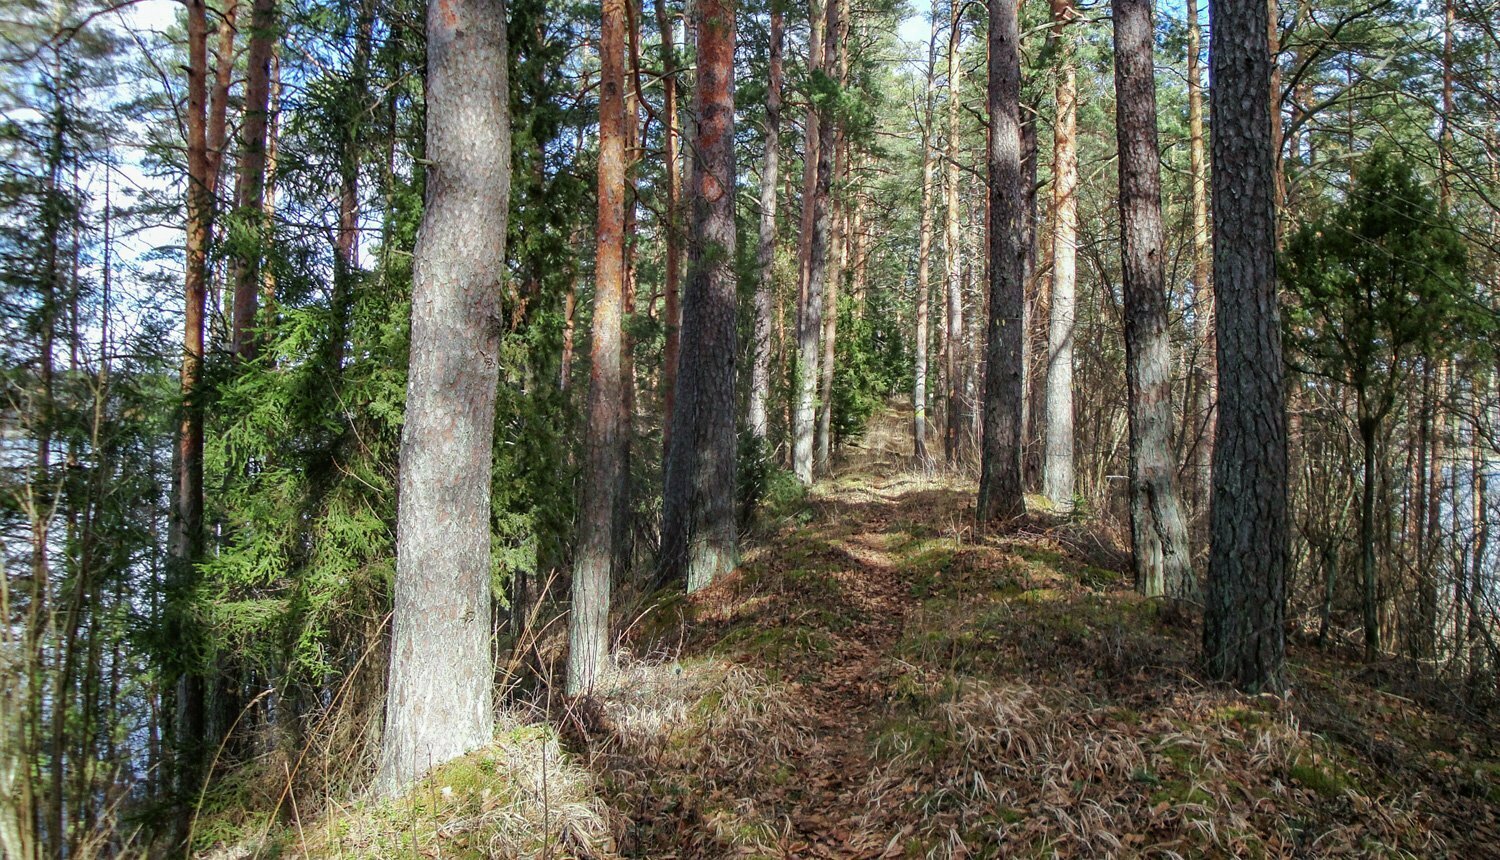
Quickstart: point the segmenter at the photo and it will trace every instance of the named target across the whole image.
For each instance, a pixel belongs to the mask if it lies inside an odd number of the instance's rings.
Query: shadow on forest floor
[[[737,572],[697,595],[668,594],[622,622],[619,672],[603,696],[552,721],[513,728],[493,747],[441,770],[392,808],[339,810],[338,840],[298,840],[302,855],[707,858],[1125,857],[1500,856],[1500,762],[1492,730],[1372,687],[1362,665],[1294,646],[1290,697],[1250,697],[1203,683],[1195,669],[1198,619],[1132,594],[1123,551],[1089,524],[1036,511],[1003,535],[977,535],[972,528],[973,485],[965,477],[911,468],[903,414],[883,418],[797,512],[759,530]]]

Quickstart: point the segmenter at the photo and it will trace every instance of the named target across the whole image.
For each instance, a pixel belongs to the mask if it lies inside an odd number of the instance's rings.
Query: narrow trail
[[[1131,593],[1124,574],[1127,559],[1095,523],[1034,513],[1005,535],[975,536],[972,527],[973,483],[959,476],[911,469],[907,411],[883,414],[807,500],[755,534],[741,569],[702,593],[669,598],[634,629],[637,670],[604,708],[611,717],[589,745],[589,761],[614,811],[617,854],[637,858],[894,858],[1196,856],[1493,856],[1500,825],[1500,769],[1443,714],[1404,705],[1398,722],[1348,667],[1323,655],[1302,655],[1293,698],[1248,697],[1203,685],[1196,672],[1197,624]],[[1392,761],[1419,763],[1391,772]]]

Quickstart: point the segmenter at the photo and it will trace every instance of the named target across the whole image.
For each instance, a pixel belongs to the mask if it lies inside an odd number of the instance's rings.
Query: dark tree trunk
[[[605,670],[609,654],[608,619],[623,471],[622,445],[624,385],[622,366],[622,325],[625,287],[624,246],[626,176],[626,134],[625,81],[626,0],[604,0],[602,7],[596,260],[591,343],[591,360],[582,501],[572,583],[567,690],[570,696],[591,691]]]
[[[654,9],[661,42],[660,48],[663,71],[663,120],[665,140],[664,162],[665,186],[665,254],[663,280],[665,341],[661,381],[663,402],[663,454],[670,448],[670,436],[680,344],[680,321],[679,273],[682,235],[679,175],[679,146],[680,134],[677,105],[677,58],[671,19],[668,14],[665,0],[655,0]]]
[[[827,474],[831,468],[833,393],[840,296],[849,267],[849,201],[841,195],[839,200],[829,202],[827,213],[832,225],[823,277],[824,309],[818,384],[818,413],[815,438],[814,474]],[[848,58],[849,0],[833,0],[826,29],[825,56],[835,68],[837,85],[842,89],[847,83]],[[847,135],[831,116],[827,126],[833,139],[834,153],[829,193],[834,180],[843,187],[848,187],[851,170]]]
[[[1378,422],[1370,417],[1362,415],[1358,423],[1362,449],[1362,472],[1363,480],[1361,500],[1360,531],[1362,602],[1362,617],[1364,628],[1365,660],[1375,660],[1382,646],[1379,619],[1378,568],[1376,563],[1375,536],[1376,454]]]
[[[505,3],[501,0],[431,0],[427,10],[428,59],[426,152],[427,202],[414,253],[411,352],[400,465],[396,573],[388,691],[377,790],[392,794],[434,766],[490,741],[493,727],[493,662],[491,654],[490,476],[502,310],[500,306],[510,179],[510,131]]]
[[[1196,587],[1176,483],[1176,458],[1172,443],[1170,337],[1165,278],[1153,53],[1153,24],[1150,0],[1114,0],[1115,70],[1124,304],[1130,446],[1130,507],[1136,587],[1145,595],[1196,598]]]
[[[736,442],[735,417],[736,308],[734,190],[735,186],[733,65],[735,37],[734,0],[700,0],[694,5],[698,34],[698,62],[695,89],[696,134],[690,199],[689,270],[684,293],[681,355],[673,414],[673,433],[667,461],[662,524],[661,576],[666,581],[684,582],[690,591],[705,587],[736,565],[737,527],[734,499]]]
[[[1289,554],[1287,437],[1281,335],[1276,288],[1276,234],[1270,92],[1271,58],[1267,37],[1265,4],[1260,0],[1221,0],[1212,8],[1211,61],[1212,180],[1216,210],[1213,277],[1217,308],[1216,327],[1220,401],[1214,457],[1210,560],[1204,632],[1204,658],[1207,675],[1249,691],[1276,690],[1284,684],[1286,572]]]
[[[753,362],[748,411],[748,423],[751,433],[764,442],[769,436],[767,404],[770,392],[771,368],[771,334],[775,265],[777,183],[779,167],[779,139],[781,118],[783,66],[783,14],[779,4],[773,4],[770,26],[769,75],[766,109],[765,153],[761,176],[759,244],[757,250],[757,268],[759,275],[755,296],[755,312],[753,336]]]
[[[980,524],[999,524],[1025,513],[1021,461],[1024,440],[1022,363],[1025,310],[1023,274],[1025,250],[1023,235],[1024,202],[1020,126],[1020,54],[1016,5],[1008,0],[989,0],[989,65],[988,102],[990,125],[988,152],[989,231],[988,238],[990,310],[988,324],[981,471],[977,511]]]

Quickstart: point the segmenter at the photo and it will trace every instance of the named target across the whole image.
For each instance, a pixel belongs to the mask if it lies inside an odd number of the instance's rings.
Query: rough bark
[[[963,404],[963,341],[962,252],[959,198],[960,171],[958,164],[962,71],[960,51],[962,36],[962,2],[952,0],[949,37],[946,56],[948,81],[947,124],[944,165],[945,189],[945,261],[946,307],[944,339],[946,396],[945,413],[945,460],[954,466],[959,460],[966,416]]]
[[[1214,454],[1210,561],[1205,610],[1204,655],[1206,674],[1250,691],[1277,690],[1284,684],[1286,571],[1289,555],[1287,440],[1281,333],[1276,288],[1276,235],[1274,157],[1269,104],[1271,60],[1266,31],[1266,9],[1262,0],[1221,0],[1212,8],[1211,59],[1212,182],[1216,209],[1213,276],[1217,308],[1216,324],[1219,401],[1218,429]]]
[[[491,634],[490,473],[502,314],[500,305],[510,181],[506,17],[504,0],[431,0],[427,9],[427,202],[414,253],[411,352],[400,465],[396,569],[388,691],[377,790],[392,794],[434,766],[490,741],[494,716]]]
[[[240,358],[254,358],[258,341],[252,332],[258,310],[261,259],[260,244],[264,239],[265,223],[264,214],[271,62],[277,37],[276,29],[277,7],[276,0],[254,0],[247,54],[244,114],[241,127],[238,200],[239,215],[255,242],[255,247],[246,249],[236,262],[233,301],[231,348]]]
[[[590,376],[584,446],[586,453],[578,536],[573,569],[566,690],[570,696],[591,691],[606,669],[609,654],[608,621],[613,565],[616,555],[618,504],[623,476],[622,439],[622,406],[625,382],[622,372],[622,325],[625,287],[624,250],[626,167],[625,46],[627,23],[626,0],[603,0],[600,44],[599,149],[597,176],[597,226]]]
[[[1046,383],[1043,493],[1057,510],[1072,510],[1075,485],[1073,413],[1073,356],[1076,319],[1077,163],[1075,136],[1077,104],[1076,69],[1067,26],[1076,14],[1071,0],[1051,0],[1052,34],[1058,58],[1055,94],[1057,114],[1054,126],[1052,274]]]
[[[764,442],[769,432],[767,407],[771,376],[771,332],[775,263],[777,186],[779,167],[779,143],[782,101],[784,25],[781,6],[774,3],[771,11],[766,118],[765,152],[760,180],[760,222],[757,267],[759,275],[755,296],[755,310],[753,334],[753,360],[747,420],[751,433]]]
[[[927,414],[931,252],[933,243],[934,151],[932,131],[936,93],[936,48],[939,24],[938,16],[933,12],[931,21],[921,143],[922,149],[922,181],[919,238],[914,356],[913,419],[913,450],[916,461],[923,466],[931,462],[927,448],[928,426]]]
[[[735,28],[733,0],[701,0],[693,7],[698,26],[698,62],[695,89],[696,134],[690,200],[689,269],[684,291],[682,348],[672,420],[674,427],[666,468],[660,565],[663,580],[684,582],[690,592],[706,586],[736,565],[737,527],[734,499],[736,442],[735,417],[736,308],[734,190],[735,186],[733,69]]]
[[[988,148],[989,229],[988,234],[989,316],[987,338],[982,457],[977,509],[980,525],[996,525],[1025,513],[1021,459],[1024,440],[1022,360],[1025,316],[1023,272],[1026,249],[1023,239],[1024,198],[1020,130],[1020,51],[1016,5],[1008,0],[989,0],[988,106],[990,129]]]
[[[832,226],[829,260],[837,261],[830,276],[823,277],[823,323],[822,352],[817,369],[817,435],[813,455],[813,474],[827,474],[832,462],[832,420],[834,416],[834,359],[838,336],[838,298],[849,270],[849,202],[846,192],[849,181],[849,137],[835,122],[828,122],[834,141],[834,161],[831,172],[841,190],[837,200],[837,216],[829,209]],[[834,0],[834,7],[829,15],[823,56],[834,59],[835,79],[840,90],[849,82],[849,0]]]
[[[1176,485],[1176,457],[1172,441],[1172,423],[1169,313],[1165,282],[1160,170],[1153,61],[1153,18],[1150,0],[1114,0],[1115,73],[1124,309],[1130,443],[1130,508],[1135,585],[1144,595],[1197,598],[1190,553]]]
[[[797,360],[794,370],[796,395],[792,418],[793,441],[792,464],[794,475],[804,484],[812,483],[816,408],[817,371],[823,310],[822,282],[820,257],[826,254],[826,245],[818,242],[820,219],[826,221],[828,172],[824,166],[823,137],[832,145],[832,134],[820,133],[824,122],[817,105],[810,101],[805,122],[803,202],[800,225]],[[811,3],[808,68],[810,78],[815,78],[823,71],[825,31],[824,8],[815,1]],[[820,271],[816,281],[812,277],[815,267]],[[831,10],[836,4],[830,1],[825,4]]]
[[[849,226],[850,204],[845,191],[849,184],[850,165],[847,134],[831,118],[827,125],[833,139],[834,155],[829,193],[833,180],[837,181],[841,190],[837,199],[829,201],[828,216],[833,225],[824,270],[823,325],[818,380],[818,413],[815,439],[814,474],[827,474],[831,468],[833,387],[838,326],[840,294],[849,270]],[[826,31],[825,58],[834,58],[836,84],[842,89],[847,85],[848,59],[849,0],[833,0]],[[826,266],[835,260],[830,276]]]

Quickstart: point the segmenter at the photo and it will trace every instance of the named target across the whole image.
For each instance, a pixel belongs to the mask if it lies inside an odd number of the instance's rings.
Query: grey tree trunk
[[[771,333],[775,264],[777,185],[779,169],[779,141],[782,99],[784,26],[781,6],[773,5],[770,24],[769,77],[766,104],[766,134],[760,198],[761,214],[757,266],[760,279],[755,293],[754,351],[747,421],[751,432],[764,442],[768,436],[768,403],[771,377]]]
[[[737,288],[734,271],[735,244],[734,193],[735,184],[733,58],[736,37],[733,0],[698,0],[693,9],[697,19],[698,61],[695,88],[695,161],[689,192],[691,207],[688,274],[684,289],[681,351],[672,419],[673,431],[666,466],[660,565],[663,580],[685,582],[689,592],[703,588],[734,568],[737,558],[737,526],[734,500],[736,473],[735,386]]]
[[[792,472],[801,483],[813,483],[813,437],[817,421],[817,340],[823,331],[823,289],[821,268],[828,244],[817,245],[817,222],[828,213],[828,173],[822,166],[823,136],[832,147],[832,130],[822,134],[823,121],[813,102],[808,102],[804,136],[802,140],[802,205],[801,244],[798,249],[798,289],[796,293],[796,363],[795,367],[796,401],[792,409]],[[807,71],[810,77],[823,69],[823,11],[813,2],[810,9],[810,32],[807,39]],[[813,290],[813,266],[819,267],[819,277]],[[833,8],[832,0],[826,0],[826,7]]]
[[[1196,585],[1176,481],[1176,457],[1172,441],[1170,338],[1165,276],[1153,53],[1153,26],[1151,0],[1114,0],[1115,69],[1125,332],[1130,440],[1130,507],[1135,584],[1144,595],[1196,598]]]
[[[977,509],[979,524],[998,524],[1025,514],[1022,469],[1024,437],[1023,326],[1025,319],[1023,270],[1026,250],[1023,231],[1024,201],[1020,121],[1020,52],[1016,4],[1007,0],[989,0],[988,104],[990,124],[988,152],[989,229],[988,234],[990,310],[988,323],[981,470]]]
[[[428,58],[426,156],[428,160],[426,206],[414,253],[411,348],[406,413],[400,462],[396,573],[392,641],[384,731],[376,789],[393,795],[429,769],[490,741],[494,716],[491,634],[490,471],[494,424],[510,175],[510,133],[505,0],[430,0],[427,11]]]
[[[932,460],[927,448],[928,422],[927,418],[931,256],[933,225],[934,172],[933,124],[936,93],[936,47],[939,29],[939,20],[935,12],[930,12],[931,21],[922,134],[922,179],[917,282],[917,298],[914,353],[915,361],[913,397],[914,413],[913,428],[914,454],[916,461],[924,466]]]
[[[1278,690],[1284,684],[1286,572],[1289,554],[1287,434],[1281,333],[1276,288],[1275,184],[1270,95],[1271,62],[1264,0],[1220,0],[1212,7],[1211,50],[1212,191],[1215,204],[1214,267],[1219,405],[1213,468],[1210,563],[1205,607],[1204,658],[1207,675],[1249,691]]]
[[[1052,0],[1052,34],[1059,57],[1055,92],[1057,115],[1054,127],[1052,276],[1046,381],[1043,493],[1058,511],[1072,511],[1075,484],[1073,410],[1073,358],[1076,318],[1077,158],[1075,141],[1077,96],[1075,65],[1066,27],[1075,13],[1070,0]]]
[[[603,0],[600,46],[601,62],[595,287],[591,333],[591,361],[587,427],[585,431],[586,462],[577,548],[574,563],[569,628],[569,656],[566,689],[569,695],[590,692],[606,669],[609,654],[608,629],[611,585],[617,550],[624,469],[623,429],[625,386],[622,357],[622,322],[625,302],[626,126],[625,83],[626,0]]]
[[[949,465],[957,465],[966,417],[962,396],[964,343],[959,192],[960,173],[958,164],[962,71],[960,51],[962,36],[962,2],[952,0],[947,58],[948,92],[947,117],[947,137],[945,145],[945,239],[944,243],[946,292],[945,367],[946,396],[945,401],[945,458]]]

